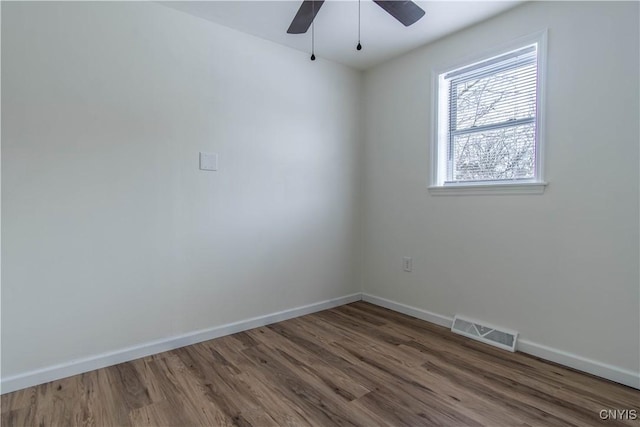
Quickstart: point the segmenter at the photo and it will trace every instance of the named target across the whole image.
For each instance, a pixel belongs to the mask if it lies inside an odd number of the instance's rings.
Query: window
[[[544,47],[539,36],[538,39],[477,61],[436,74],[437,104],[437,129],[433,153],[434,159],[434,177],[431,189],[436,193],[440,192],[460,194],[460,189],[473,192],[502,191],[517,192],[542,192],[545,186],[542,180],[541,129],[541,51]]]

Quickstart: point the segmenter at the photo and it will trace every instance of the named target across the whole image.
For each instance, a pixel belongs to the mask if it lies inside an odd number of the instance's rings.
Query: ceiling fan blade
[[[411,1],[398,1],[400,0],[382,1],[374,0],[375,3],[395,18],[405,26],[410,26],[416,22],[425,15],[425,11]]]
[[[324,0],[304,0],[287,31],[290,34],[299,34],[306,33],[323,3],[324,3]]]

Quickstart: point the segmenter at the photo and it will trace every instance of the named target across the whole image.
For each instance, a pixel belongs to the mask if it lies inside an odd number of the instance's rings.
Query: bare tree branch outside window
[[[449,156],[452,162],[448,179],[452,181],[465,181],[510,180],[534,178],[535,172],[535,127],[536,105],[536,78],[537,66],[535,61],[529,60],[521,64],[512,61],[509,66],[497,67],[495,72],[483,70],[475,73],[476,77],[465,76],[451,80],[450,119],[450,127]]]

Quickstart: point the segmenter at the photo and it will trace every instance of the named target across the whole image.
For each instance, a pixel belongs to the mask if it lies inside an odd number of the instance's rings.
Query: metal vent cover
[[[477,321],[457,315],[455,315],[451,329],[455,333],[501,348],[513,352],[515,351],[518,332]]]

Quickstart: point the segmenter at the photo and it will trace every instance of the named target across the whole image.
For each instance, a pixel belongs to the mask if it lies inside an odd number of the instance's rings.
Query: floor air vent
[[[451,330],[455,333],[504,349],[514,352],[515,350],[518,332],[492,326],[456,315],[453,322]]]

